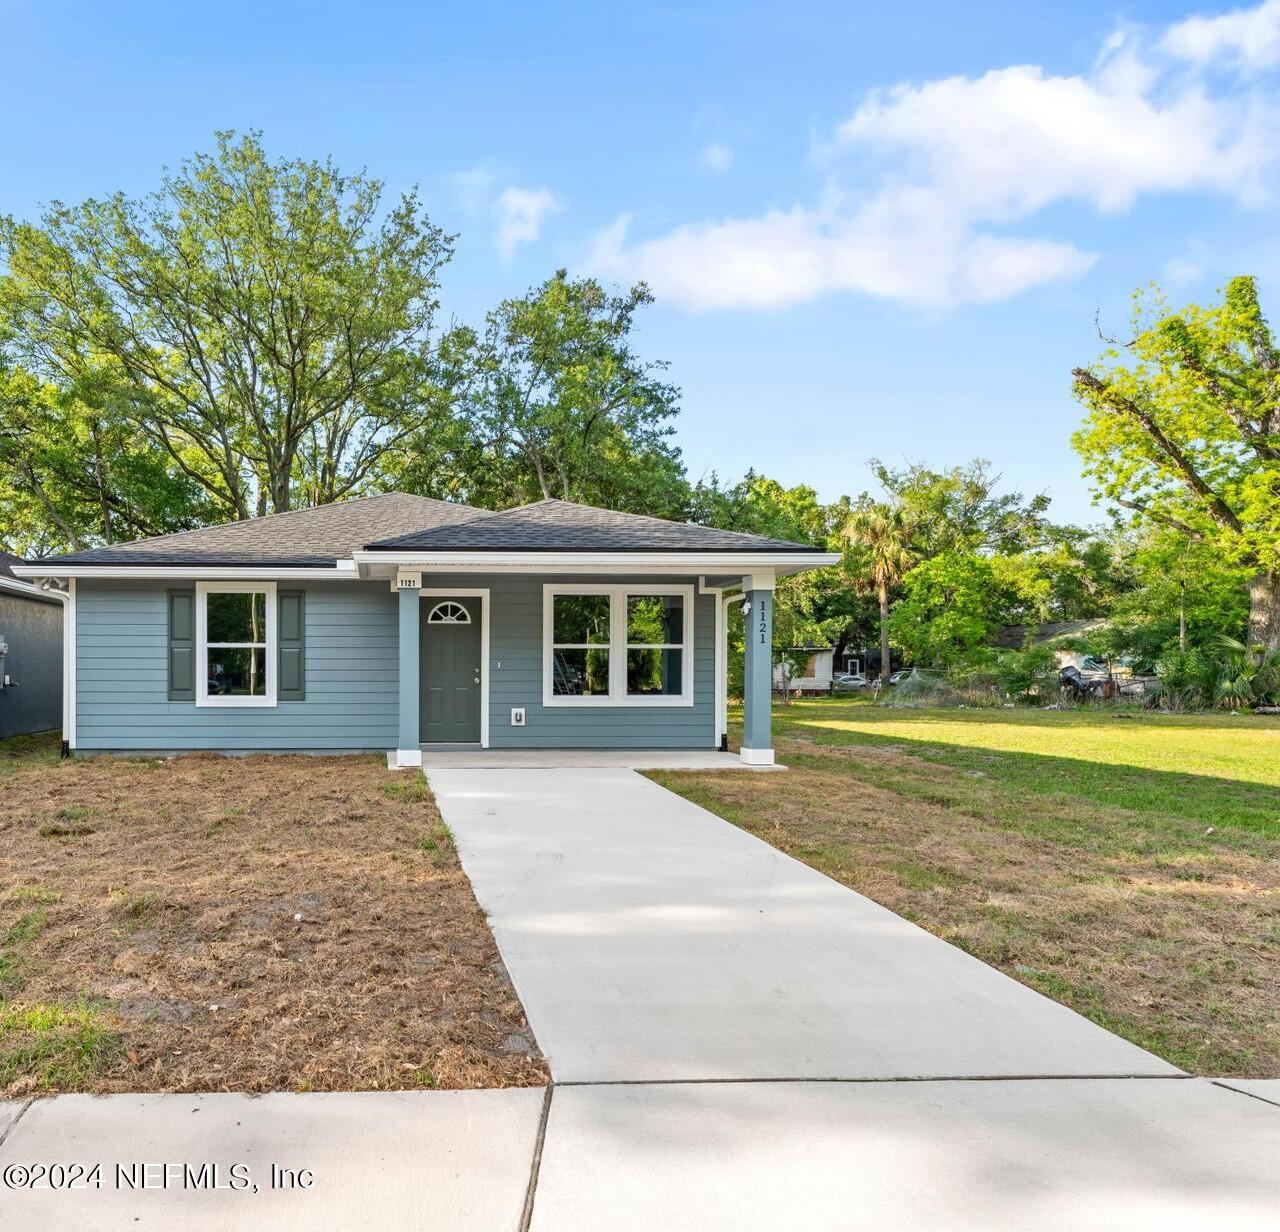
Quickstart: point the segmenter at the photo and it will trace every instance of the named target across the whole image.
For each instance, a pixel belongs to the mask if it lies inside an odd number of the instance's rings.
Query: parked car
[[[833,676],[832,686],[834,691],[860,690],[868,688],[870,683],[865,675],[861,673],[840,673]]]

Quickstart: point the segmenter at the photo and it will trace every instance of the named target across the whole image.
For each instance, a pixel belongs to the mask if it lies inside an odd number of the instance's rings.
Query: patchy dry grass
[[[660,773],[653,778],[1103,1025],[1193,1073],[1280,1077],[1280,844],[1258,821],[1280,816],[1280,790],[1254,782],[1244,825],[1206,826],[1199,798],[1186,812],[1100,803],[1091,776],[1080,786],[1059,760],[1052,785],[1029,786],[1022,761],[1007,775],[999,755],[988,755],[981,769],[918,756],[926,734],[901,727],[911,716],[900,711],[893,716],[898,744],[834,747],[790,738],[778,741],[787,774]]]
[[[376,759],[289,757],[58,761],[51,741],[0,742],[0,1096],[52,1091],[334,1090],[525,1085],[545,1082],[547,1072],[446,829],[421,775],[392,775]]]

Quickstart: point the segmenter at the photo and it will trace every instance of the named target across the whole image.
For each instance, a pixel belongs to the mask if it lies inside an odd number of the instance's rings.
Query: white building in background
[[[773,668],[773,684],[775,691],[782,692],[785,686],[787,691],[793,693],[830,693],[832,684],[834,648],[827,646],[805,646],[792,648],[778,659]]]

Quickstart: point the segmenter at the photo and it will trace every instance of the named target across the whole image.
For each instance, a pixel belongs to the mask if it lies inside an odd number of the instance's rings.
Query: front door
[[[478,743],[480,739],[481,657],[480,598],[441,599],[429,596],[421,601],[421,637],[420,728],[424,743]]]

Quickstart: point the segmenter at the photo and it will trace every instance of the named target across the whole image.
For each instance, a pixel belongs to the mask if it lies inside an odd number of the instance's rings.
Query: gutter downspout
[[[715,714],[716,748],[722,752],[728,752],[727,715],[728,631],[728,605],[737,601],[736,592],[740,591],[740,585],[736,584],[728,587],[707,586],[705,576],[699,576],[698,593],[715,595]]]
[[[61,601],[63,608],[62,650],[63,670],[62,693],[62,745],[61,754],[64,758],[70,755],[76,745],[76,617],[75,596],[76,582],[74,578],[67,579],[67,590],[60,589],[51,577],[39,580],[38,586],[41,591]]]

